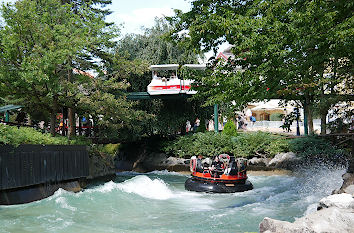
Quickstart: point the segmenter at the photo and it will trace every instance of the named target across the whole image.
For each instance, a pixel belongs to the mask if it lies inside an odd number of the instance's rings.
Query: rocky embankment
[[[120,152],[115,159],[115,163],[116,167],[119,171],[128,171],[147,172],[155,170],[159,170],[180,171],[189,171],[189,159],[180,158],[169,156],[163,153],[159,153],[143,151],[138,152],[140,153],[135,153],[134,156],[125,152]],[[248,170],[256,171],[285,170],[292,170],[301,162],[299,158],[292,152],[284,153],[277,154],[273,159],[267,158],[263,158],[255,157],[249,160]]]
[[[297,165],[301,163],[301,160],[297,157],[295,153],[291,152],[286,152],[288,153],[280,153],[274,156],[274,158],[270,158],[262,157],[264,158],[256,157],[251,158],[253,159],[248,160],[248,170],[273,170],[278,169],[293,170]]]
[[[334,191],[334,194],[320,200],[318,207],[316,212],[307,215],[301,218],[297,219],[293,223],[272,219],[266,217],[260,224],[260,233],[296,233],[300,232],[304,233],[309,232],[313,233],[322,232],[331,232],[335,233],[350,232],[354,232],[354,172],[349,172],[343,175],[343,186],[338,190]]]
[[[96,179],[96,178],[108,176],[116,174],[116,170],[114,162],[114,157],[111,155],[103,153],[97,152],[90,152],[89,155],[89,175],[88,179]]]

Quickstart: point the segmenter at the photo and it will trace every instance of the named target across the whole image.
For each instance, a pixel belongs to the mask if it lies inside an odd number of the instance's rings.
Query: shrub
[[[190,156],[201,154],[205,156],[213,156],[217,155],[221,153],[230,153],[232,150],[232,143],[229,136],[218,133],[212,132],[208,132],[204,133],[196,133],[192,135],[182,136],[178,137],[176,140],[168,142],[163,149],[166,153],[177,156],[182,157],[192,157]]]
[[[115,155],[119,148],[120,144],[105,144],[107,145],[102,145],[102,149],[101,151],[107,154],[109,154],[113,156]]]
[[[235,122],[229,121],[225,124],[225,125],[222,133],[229,136],[237,136],[237,129],[234,123]]]
[[[285,138],[279,136],[264,132],[259,131],[257,132],[253,132],[240,134],[239,136],[232,139],[236,145],[234,153],[236,155],[246,157],[252,157],[256,155],[271,157],[278,153],[285,152],[289,152],[288,143]]]
[[[20,127],[20,128],[13,126],[9,126],[0,124],[0,144],[8,144],[17,146],[21,144],[46,144],[51,145],[49,144],[60,145],[67,145],[72,144],[87,145],[91,143],[88,140],[82,137],[75,137],[71,140],[68,140],[66,137],[60,136],[53,137],[50,133],[43,133],[39,131],[32,128],[26,127]]]
[[[210,157],[225,153],[231,154],[236,156],[251,157],[257,155],[273,156],[278,153],[288,151],[288,145],[286,140],[281,137],[262,132],[237,134],[237,136],[231,136],[221,133],[208,132],[206,133],[198,133],[186,136],[181,136],[175,140],[167,143],[163,149],[168,154],[181,157],[192,157],[190,156],[201,154],[205,156]]]
[[[294,139],[289,141],[289,149],[300,156],[301,157],[314,157],[318,156],[331,158],[329,157],[338,157],[346,154],[347,153],[343,150],[334,146],[329,142],[317,136],[309,136],[307,137],[303,137]]]

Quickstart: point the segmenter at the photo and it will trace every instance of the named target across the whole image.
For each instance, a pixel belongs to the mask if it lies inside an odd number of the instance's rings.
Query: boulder
[[[291,171],[291,167],[295,165],[296,163],[300,161],[300,158],[297,157],[295,153],[291,152],[286,152],[288,153],[280,153],[276,155],[275,156],[268,164],[268,166],[278,168],[290,169]]]
[[[255,166],[267,166],[269,162],[269,159],[263,158],[253,157],[253,158],[248,160],[248,165]]]
[[[341,194],[337,194],[331,195],[320,200],[318,209],[327,208],[332,207],[332,206],[344,209],[353,209],[354,211],[354,199],[352,195],[351,194],[343,193]]]
[[[354,213],[353,209],[344,209],[333,206],[313,213],[304,217],[298,219],[293,223],[288,222],[284,221],[276,220],[266,217],[260,224],[260,233],[296,233],[300,232],[305,233],[309,232],[313,233],[328,232],[336,233],[349,232],[354,232],[353,228],[354,224]]]

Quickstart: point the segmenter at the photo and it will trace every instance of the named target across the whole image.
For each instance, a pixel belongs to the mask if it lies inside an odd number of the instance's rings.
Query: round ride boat
[[[235,157],[226,154],[218,155],[212,163],[211,158],[202,159],[201,157],[197,158],[193,156],[190,161],[191,178],[187,179],[185,183],[185,189],[189,191],[203,192],[214,193],[230,193],[247,191],[253,189],[253,185],[247,178],[247,160],[242,158],[235,159]]]

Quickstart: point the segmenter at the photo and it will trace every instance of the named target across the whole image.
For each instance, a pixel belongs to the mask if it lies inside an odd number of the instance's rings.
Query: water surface
[[[293,221],[307,213],[316,210],[316,203],[341,185],[341,176],[345,169],[338,169],[321,167],[307,170],[294,176],[283,175],[265,176],[249,176],[250,181],[255,185],[253,190],[241,193],[227,194],[209,194],[184,191],[184,183],[188,176],[166,171],[159,171],[143,174],[129,172],[119,173],[113,181],[92,186],[82,192],[72,193],[59,189],[53,196],[43,200],[27,204],[12,206],[0,206],[0,232],[184,232],[257,232],[260,221],[265,217],[269,217],[281,220]]]

